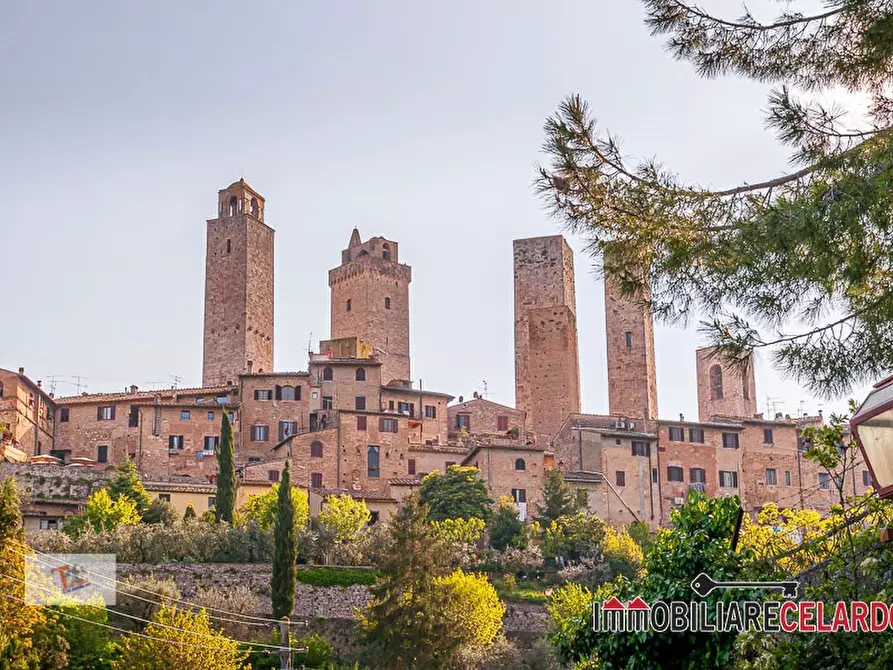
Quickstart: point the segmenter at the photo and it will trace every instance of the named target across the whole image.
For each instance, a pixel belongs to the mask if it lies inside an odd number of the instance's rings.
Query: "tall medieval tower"
[[[699,420],[705,423],[712,416],[723,416],[741,418],[754,418],[757,409],[754,363],[752,354],[744,366],[734,366],[718,356],[713,348],[708,347],[696,350],[697,381]]]
[[[218,193],[218,217],[207,221],[203,370],[203,386],[214,386],[237,380],[240,374],[248,373],[273,372],[274,286],[274,230],[264,223],[264,198],[241,179]]]
[[[376,236],[362,243],[358,230],[354,229],[347,249],[342,250],[342,265],[329,271],[329,285],[331,289],[331,339],[357,337],[372,346],[374,355],[382,361],[382,382],[386,384],[395,379],[410,381],[409,321],[409,285],[411,281],[411,267],[399,263],[398,243]]]
[[[575,297],[573,254],[565,239],[559,235],[515,240],[513,244],[514,254],[515,346],[516,407],[526,412],[528,427],[544,443],[554,437],[569,414],[580,412],[580,382]]]
[[[650,295],[638,296],[623,296],[619,282],[606,274],[604,278],[609,408],[609,414],[626,418],[658,419],[654,336],[652,312],[649,305]]]

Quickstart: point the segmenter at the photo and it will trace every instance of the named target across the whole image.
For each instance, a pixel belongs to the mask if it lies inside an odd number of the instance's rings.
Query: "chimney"
[[[130,388],[130,394],[136,394],[138,391],[138,386],[136,385],[131,385]]]
[[[780,413],[776,413],[774,419],[776,421],[781,421],[782,419],[782,414]]]
[[[253,366],[253,361],[249,360],[248,362],[247,360],[247,374],[250,375],[252,374]]]
[[[18,370],[18,374],[20,375],[24,375],[25,373],[25,368],[23,367],[19,367]]]
[[[683,413],[680,413],[679,416],[679,421],[682,422],[684,421],[684,417]]]
[[[42,388],[42,380],[37,380],[36,384],[38,388],[38,389]]]

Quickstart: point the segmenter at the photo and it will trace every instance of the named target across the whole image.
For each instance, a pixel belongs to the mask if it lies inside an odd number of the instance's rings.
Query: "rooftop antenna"
[[[156,387],[162,385],[163,383],[164,382],[154,381],[146,381],[144,383],[150,386],[152,391],[156,390]]]
[[[76,394],[80,395],[82,389],[87,390],[86,380],[90,377],[77,376],[49,375],[50,383],[50,392],[54,394],[58,383],[68,384],[76,387]]]
[[[482,380],[483,395],[485,399],[488,397],[488,386],[487,381],[486,379]]]
[[[767,394],[766,399],[766,410],[767,416],[773,416],[777,412],[780,405],[780,398],[772,397]]]
[[[313,334],[311,330],[308,337],[308,347],[307,352],[308,350],[308,355],[312,354],[312,342]]]
[[[176,375],[170,375],[170,378],[173,379],[173,383],[172,388],[175,390],[182,381],[182,376]]]

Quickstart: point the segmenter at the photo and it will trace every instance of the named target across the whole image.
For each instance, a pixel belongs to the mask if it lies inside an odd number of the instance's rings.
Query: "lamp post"
[[[872,390],[851,419],[850,424],[864,459],[870,471],[877,490],[878,497],[882,499],[893,498],[893,375],[874,385]]]

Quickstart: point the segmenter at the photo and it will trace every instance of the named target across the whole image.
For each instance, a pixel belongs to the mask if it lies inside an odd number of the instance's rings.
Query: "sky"
[[[400,242],[401,260],[414,268],[410,292],[412,376],[426,387],[468,397],[477,391],[498,402],[514,404],[512,239],[562,233],[532,189],[546,120],[565,96],[577,92],[590,102],[600,126],[620,136],[629,159],[656,156],[686,179],[708,186],[729,186],[775,176],[787,168],[787,154],[763,124],[768,86],[736,79],[702,80],[687,63],[675,62],[644,25],[640,2],[502,0],[293,2],[171,1],[136,3],[91,0],[30,3],[0,0],[0,179],[5,193],[0,228],[5,305],[0,332],[0,368],[19,368],[59,394],[201,384],[205,222],[216,215],[217,190],[242,177],[266,198],[265,221],[275,229],[275,369],[307,369],[307,347],[329,336],[328,269],[335,267],[355,225],[364,239],[378,234]],[[583,411],[607,411],[603,288],[579,239],[567,236],[575,256]],[[655,330],[660,416],[697,415],[695,349],[702,344],[693,322],[689,328],[660,326]],[[798,414],[845,409],[845,401],[818,401],[757,358],[758,409]],[[777,3],[760,0],[753,9],[778,8]],[[705,7],[729,7],[716,0]]]

